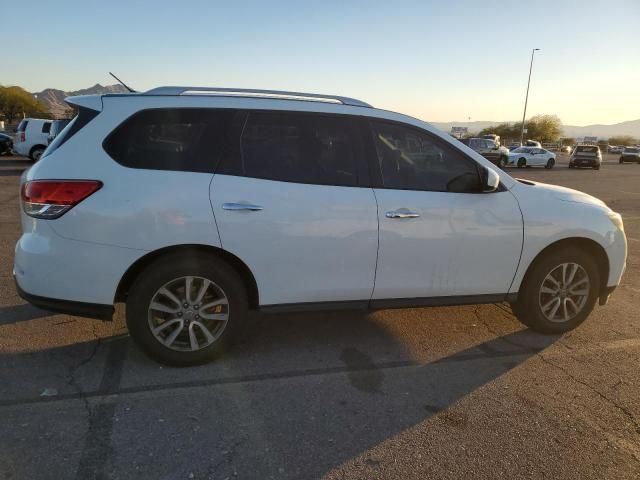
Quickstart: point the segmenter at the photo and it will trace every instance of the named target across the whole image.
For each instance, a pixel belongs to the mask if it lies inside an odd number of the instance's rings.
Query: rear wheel
[[[518,300],[513,306],[514,312],[521,322],[536,331],[543,333],[561,333],[574,329],[584,321],[593,309],[598,297],[600,281],[598,268],[592,257],[583,250],[565,247],[551,251],[535,262],[528,271],[518,294]]]
[[[39,161],[45,149],[43,146],[34,146],[30,152],[29,157],[35,162]]]
[[[550,169],[552,169],[554,167],[555,163],[554,159],[549,159],[545,167],[545,168]]]
[[[211,361],[226,351],[241,332],[248,314],[247,295],[242,281],[237,273],[229,265],[213,256],[197,254],[181,254],[174,256],[161,258],[146,268],[133,284],[128,296],[126,308],[127,325],[134,340],[143,351],[159,362],[177,366],[197,365]]]

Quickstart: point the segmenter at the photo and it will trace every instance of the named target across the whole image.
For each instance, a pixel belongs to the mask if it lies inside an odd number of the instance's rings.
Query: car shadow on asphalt
[[[52,315],[52,313],[38,308],[29,304],[22,304],[18,305],[4,306],[0,307],[0,325],[5,325],[17,323],[19,322],[32,320]]]
[[[17,389],[0,400],[0,406],[53,402],[83,398],[92,407],[86,432],[75,432],[85,436],[79,471],[96,476],[114,472],[133,461],[147,465],[150,478],[178,478],[195,470],[198,476],[203,445],[212,445],[209,458],[225,458],[215,445],[234,445],[233,462],[214,460],[216,478],[235,474],[251,477],[317,478],[366,453],[372,448],[444,412],[456,402],[502,376],[554,343],[559,337],[540,335],[524,329],[475,344],[449,355],[426,363],[415,360],[402,342],[363,313],[329,312],[305,315],[259,316],[251,335],[226,356],[209,365],[185,369],[160,368],[136,350],[127,336],[81,343],[37,352],[0,355],[0,377],[6,379],[25,367],[34,372],[41,364],[60,365],[60,375],[70,388],[50,397],[26,395]],[[142,405],[125,422],[113,423],[121,404],[131,405],[153,396],[154,409],[147,409]],[[133,432],[144,432],[145,447],[153,452],[153,457],[129,457],[133,454],[128,439]],[[168,434],[184,439],[179,459],[171,453],[176,446],[165,443]],[[455,423],[456,428],[466,428],[465,414],[445,415],[441,421]],[[158,415],[173,419],[170,432],[157,433]],[[85,370],[73,385],[65,376],[81,367]],[[198,418],[198,431],[192,431],[190,424],[177,418]],[[40,374],[44,380],[57,375],[54,370]],[[202,473],[210,472],[212,465],[202,465]],[[257,449],[267,448],[268,454],[256,454]],[[277,465],[286,465],[286,474],[282,474]],[[371,464],[371,476],[376,477],[375,464]],[[429,319],[429,308],[419,313]]]

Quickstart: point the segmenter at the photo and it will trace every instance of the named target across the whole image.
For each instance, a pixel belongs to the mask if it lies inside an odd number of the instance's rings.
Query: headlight
[[[612,222],[619,230],[624,231],[624,227],[621,215],[619,213],[613,212],[609,212],[608,215],[609,218]]]

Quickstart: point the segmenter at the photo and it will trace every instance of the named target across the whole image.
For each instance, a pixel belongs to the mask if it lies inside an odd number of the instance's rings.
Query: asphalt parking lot
[[[569,170],[563,155],[554,169],[509,169],[516,176],[577,188],[601,198],[623,215],[630,249],[626,275],[606,307],[597,307],[587,322],[570,334],[549,337],[530,332],[517,322],[506,305],[377,311],[372,313],[336,312],[252,316],[245,340],[227,356],[212,365],[183,369],[162,367],[143,356],[129,339],[121,316],[109,323],[62,315],[52,315],[25,304],[15,293],[12,277],[13,248],[20,234],[18,192],[19,174],[31,164],[21,159],[0,156],[0,479],[181,479],[285,478],[378,479],[474,478],[635,479],[640,477],[640,164],[618,165],[616,157],[607,158],[601,170]]]

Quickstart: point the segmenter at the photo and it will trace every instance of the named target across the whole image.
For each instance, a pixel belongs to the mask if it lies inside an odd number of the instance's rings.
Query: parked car
[[[640,148],[636,147],[625,147],[620,156],[619,163],[630,162],[635,162],[640,163]]]
[[[620,154],[623,152],[624,148],[624,146],[610,146],[608,150],[609,153],[616,154]]]
[[[602,162],[602,155],[599,147],[595,145],[577,145],[569,158],[569,168],[582,167],[587,167],[599,170]]]
[[[470,138],[460,140],[472,149],[477,152],[497,166],[502,168],[507,164],[509,151],[508,149],[497,144],[493,140],[481,138]]]
[[[38,161],[42,155],[48,144],[48,138],[52,124],[52,120],[32,118],[24,118],[18,126],[13,149],[18,155],[27,156],[34,161]]]
[[[13,145],[13,141],[12,137],[4,133],[0,133],[0,155],[10,155],[12,152]]]
[[[473,150],[423,121],[343,97],[272,91],[163,87],[146,92],[68,98],[80,111],[72,126],[56,138],[43,157],[20,178],[23,234],[16,245],[14,271],[17,289],[22,298],[42,308],[97,318],[111,318],[115,302],[125,302],[127,327],[136,343],[153,358],[169,364],[188,365],[207,362],[226,350],[241,331],[250,309],[267,312],[322,309],[371,309],[509,302],[520,320],[536,331],[558,334],[575,328],[585,320],[598,301],[603,304],[621,280],[628,249],[621,217],[595,197],[567,188],[514,179]]]
[[[541,148],[527,147],[519,147],[509,153],[508,165],[519,167],[517,168],[536,166],[542,166],[549,169],[554,167],[556,159],[555,153],[549,151]]]
[[[51,126],[49,134],[47,140],[47,145],[49,145],[55,138],[69,123],[71,119],[60,119],[56,120],[53,120]]]

